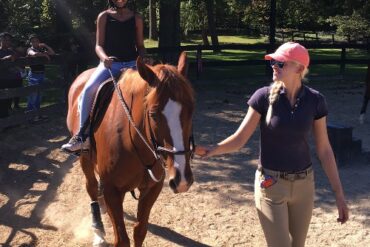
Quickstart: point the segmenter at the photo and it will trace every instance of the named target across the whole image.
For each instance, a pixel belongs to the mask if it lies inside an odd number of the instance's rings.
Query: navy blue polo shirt
[[[303,85],[300,90],[297,96],[295,105],[292,107],[286,95],[285,87],[281,89],[278,99],[273,105],[273,110],[270,124],[267,127],[265,119],[269,105],[269,96],[270,86],[264,87],[257,90],[248,101],[248,105],[261,114],[260,129],[260,164],[265,168],[277,171],[292,172],[300,171],[308,168],[311,164],[311,160],[310,151],[308,143],[308,138],[313,126],[314,121],[328,115],[327,105],[323,95],[315,90]]]

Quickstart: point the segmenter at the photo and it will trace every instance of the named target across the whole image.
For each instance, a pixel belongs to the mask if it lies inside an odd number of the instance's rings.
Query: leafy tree
[[[331,25],[336,27],[337,33],[340,35],[347,36],[355,39],[359,39],[364,36],[370,36],[370,22],[364,18],[356,11],[354,11],[351,16],[349,16],[337,15],[328,19],[328,21]]]
[[[245,12],[245,16],[242,20],[247,24],[249,29],[254,31],[257,34],[263,33],[267,33],[269,21],[269,8],[268,1],[264,0],[252,0],[249,6],[247,6]]]

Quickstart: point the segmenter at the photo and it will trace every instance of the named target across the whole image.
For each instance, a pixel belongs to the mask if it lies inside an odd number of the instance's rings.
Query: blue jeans
[[[28,102],[27,109],[28,111],[33,110],[39,110],[40,108],[41,99],[41,95],[39,91],[33,93],[28,96]],[[43,83],[44,81],[45,75],[42,73],[32,73],[30,70],[28,77],[28,85],[30,86],[35,85],[39,85]]]
[[[101,61],[98,66],[87,82],[82,92],[79,100],[80,118],[80,131],[83,126],[87,119],[88,119],[95,96],[100,84],[110,77],[110,74],[108,70]],[[122,69],[127,68],[133,68],[137,65],[135,59],[134,61],[124,62],[113,62],[111,69],[113,76],[118,76],[121,72]]]

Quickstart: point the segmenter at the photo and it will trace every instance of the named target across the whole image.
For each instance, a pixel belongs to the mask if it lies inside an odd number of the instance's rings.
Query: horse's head
[[[193,149],[192,138],[192,117],[194,109],[194,92],[189,82],[186,78],[187,69],[186,54],[182,53],[179,59],[178,68],[165,64],[161,64],[154,66],[149,66],[143,63],[140,57],[137,61],[137,66],[140,76],[150,85],[151,89],[146,97],[147,111],[147,115],[146,120],[148,124],[147,134],[150,135],[157,152],[162,156],[168,168],[170,188],[176,193],[187,191],[193,182],[193,177],[190,165],[190,161]]]

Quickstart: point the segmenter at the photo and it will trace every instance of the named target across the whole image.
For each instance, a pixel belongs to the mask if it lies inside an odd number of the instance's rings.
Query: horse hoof
[[[109,246],[106,242],[104,238],[105,234],[106,233],[102,231],[97,229],[94,229],[94,234],[93,247],[102,247]]]
[[[98,240],[94,238],[94,241],[92,246],[95,247],[107,247],[109,246],[107,242],[103,239],[103,240],[100,239]]]

